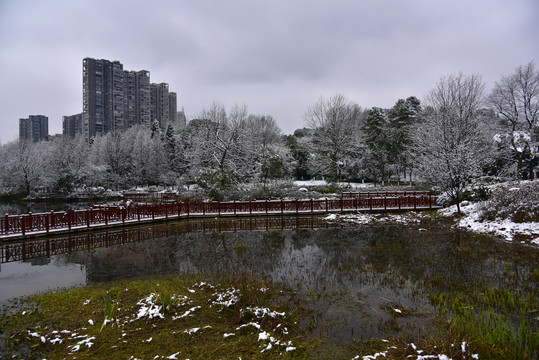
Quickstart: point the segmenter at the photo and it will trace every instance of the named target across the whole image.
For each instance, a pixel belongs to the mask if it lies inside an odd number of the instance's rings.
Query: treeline
[[[0,147],[0,194],[28,194],[45,189],[59,196],[65,196],[77,189],[100,187],[115,189],[128,189],[136,186],[155,185],[181,186],[195,184],[208,191],[209,196],[218,197],[219,192],[244,183],[258,183],[264,188],[271,180],[323,178],[330,181],[373,181],[377,182],[421,180],[445,190],[453,191],[457,200],[464,186],[475,177],[483,175],[504,176],[525,179],[534,178],[538,161],[539,75],[532,62],[497,81],[489,95],[485,93],[485,85],[478,75],[452,74],[442,78],[428,94],[424,105],[415,97],[400,99],[390,109],[376,108],[364,109],[341,94],[320,98],[304,112],[305,128],[296,130],[293,135],[283,135],[273,116],[250,114],[246,105],[235,105],[229,109],[216,101],[180,130],[171,125],[164,132],[154,123],[151,128],[136,127],[90,139],[55,136],[49,141],[36,143],[16,141]]]

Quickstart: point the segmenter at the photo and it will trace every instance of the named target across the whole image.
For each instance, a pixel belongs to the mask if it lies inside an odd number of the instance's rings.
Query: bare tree
[[[283,177],[284,171],[284,147],[280,146],[282,142],[281,135],[281,130],[274,118],[270,115],[250,115],[247,121],[247,131],[246,138],[248,145],[247,153],[248,162],[253,173],[251,177],[262,181],[265,189],[269,178],[278,178]]]
[[[305,122],[311,129],[315,130],[314,139],[314,145],[316,150],[320,157],[323,166],[332,181],[337,181],[340,176],[340,169],[346,157],[351,151],[354,144],[355,136],[354,130],[356,121],[359,117],[360,113],[360,106],[349,102],[341,93],[328,98],[320,97],[316,103],[308,107],[304,115]]]
[[[228,184],[235,178],[241,175],[239,171],[243,164],[245,159],[238,155],[241,153],[245,132],[248,115],[247,105],[234,105],[228,115],[223,104],[213,102],[209,109],[204,109],[200,115],[200,118],[206,120],[203,124],[210,126],[209,136],[205,138],[207,142],[202,145],[210,149],[210,153],[212,157],[211,161],[209,162],[210,168],[206,170],[211,171],[210,177],[215,179],[210,181],[223,187]],[[218,173],[213,173],[212,167]]]
[[[479,75],[466,76],[460,73],[442,77],[439,81],[436,88],[430,91],[427,97],[428,107],[422,121],[418,126],[416,136],[415,143],[421,175],[428,183],[445,191],[456,204],[459,214],[463,191],[473,178],[481,174],[482,168],[488,157],[487,142],[479,128],[479,121],[477,115],[483,97],[484,85]]]
[[[504,131],[498,138],[508,143],[517,161],[517,177],[522,179],[523,163],[527,158],[527,175],[533,179],[533,169],[537,164],[538,150],[539,96],[539,72],[535,70],[534,63],[530,62],[525,66],[520,66],[516,68],[514,73],[508,76],[504,76],[500,81],[496,83],[489,99],[492,106],[501,120]]]

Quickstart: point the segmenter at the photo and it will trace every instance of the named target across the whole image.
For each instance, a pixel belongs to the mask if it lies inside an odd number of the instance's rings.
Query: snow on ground
[[[456,226],[476,232],[480,233],[491,234],[502,237],[507,241],[511,242],[517,234],[532,238],[531,244],[539,245],[539,223],[535,222],[527,223],[515,223],[508,219],[495,221],[479,221],[480,217],[481,202],[471,203],[466,201],[461,203],[461,211],[464,216],[457,222]],[[438,213],[443,216],[452,216],[456,214],[457,210],[456,204],[447,208],[439,210]]]
[[[418,360],[430,359],[447,360],[451,360],[451,358],[444,354],[428,355],[424,350],[420,350],[414,343],[410,343],[404,347],[407,349],[411,348],[415,354],[413,355],[408,355],[407,358]],[[372,355],[358,355],[352,358],[352,360],[371,360],[384,359],[388,356],[388,352],[392,349],[399,349],[395,346],[389,346],[386,351],[379,352]],[[466,341],[460,344],[460,349],[462,353],[462,358],[465,359],[468,357],[475,360],[479,359],[479,355],[469,351]],[[455,344],[452,344],[452,347],[455,347]],[[387,340],[383,340],[384,342],[388,342]]]
[[[294,181],[294,184],[299,187],[318,186],[323,186],[328,185],[327,181],[325,180],[308,180],[306,181]],[[353,188],[369,188],[374,187],[374,184],[370,183],[357,183],[345,182],[341,182],[337,184],[340,186],[349,186]]]
[[[155,327],[160,323],[155,321],[170,316],[173,321],[177,321],[186,316],[195,317],[199,315],[193,311],[206,307],[214,308],[218,313],[237,303],[241,294],[239,289],[227,289],[219,290],[212,294],[211,299],[217,298],[217,300],[204,302],[204,304],[192,307],[194,301],[185,295],[172,295],[172,303],[167,313],[161,304],[160,296],[153,293],[137,302],[136,308],[122,308],[122,314],[112,321],[106,320],[103,326],[110,322],[122,330],[123,334],[119,341],[123,344],[128,343],[124,338],[127,331],[124,326],[129,323],[140,321],[148,323]],[[289,335],[288,329],[279,323],[273,330],[264,330],[268,325],[265,320],[268,316],[275,319],[285,318],[286,314],[282,312],[277,312],[265,307],[247,307],[239,310],[241,314],[249,313],[254,316],[251,322],[242,324],[234,330],[238,331],[245,327],[253,327],[254,331],[245,331],[243,336],[247,336],[252,332],[259,343],[260,353],[272,350],[282,355],[283,351],[288,352],[297,350],[291,341],[277,339],[278,335]],[[41,334],[33,330],[27,330],[28,336],[38,338],[42,343],[59,344],[70,342],[67,346],[69,356],[84,350],[99,342],[96,338],[85,333],[88,328],[82,328],[73,331],[67,330],[49,332]],[[193,336],[213,327],[208,325],[201,327],[190,327],[183,330],[182,334]],[[214,289],[213,285],[203,282],[192,286],[197,288],[206,287]],[[153,358],[177,359],[178,352],[169,356],[157,356]],[[226,338],[237,335],[226,331],[222,336]],[[149,343],[153,341],[153,336],[141,341]],[[87,320],[91,326],[100,326],[91,320]],[[264,292],[268,289],[259,289],[260,292]],[[183,325],[180,320],[178,326]],[[191,308],[184,312],[186,307]],[[173,316],[182,313],[184,315]],[[87,304],[86,300],[83,305]]]

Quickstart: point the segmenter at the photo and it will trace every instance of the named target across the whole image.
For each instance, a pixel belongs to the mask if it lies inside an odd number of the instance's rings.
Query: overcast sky
[[[250,113],[272,115],[286,134],[305,125],[303,115],[307,107],[321,97],[340,93],[364,108],[392,106],[398,99],[416,95],[421,101],[442,75],[461,71],[466,74],[480,74],[489,88],[504,75],[512,73],[515,67],[533,61],[539,67],[539,0],[298,0],[225,0],[168,1],[60,0],[0,0],[0,141],[4,144],[18,138],[18,119],[38,114],[49,116],[49,134],[62,133],[62,116],[82,113],[82,59],[88,57],[120,61],[126,70],[149,70],[152,83],[166,82],[178,95],[178,108],[184,107],[189,119],[216,100],[229,108],[236,104],[247,104]]]

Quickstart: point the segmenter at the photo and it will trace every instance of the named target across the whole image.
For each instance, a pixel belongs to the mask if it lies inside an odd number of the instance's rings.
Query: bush
[[[263,183],[249,183],[240,185],[236,189],[228,191],[224,194],[224,201],[235,200],[244,200],[242,201],[253,200],[276,199],[289,198],[293,199],[298,198],[316,198],[320,196],[319,193],[311,191],[301,191],[291,180],[278,180],[267,182],[265,187]]]
[[[489,200],[485,202],[481,209],[481,220],[487,220],[491,221],[509,219],[516,223],[531,222],[539,222],[539,181],[534,181],[530,182],[523,182],[519,184],[512,183],[494,190]]]

